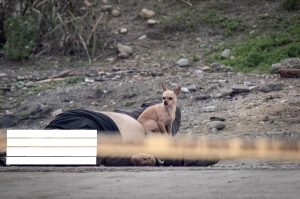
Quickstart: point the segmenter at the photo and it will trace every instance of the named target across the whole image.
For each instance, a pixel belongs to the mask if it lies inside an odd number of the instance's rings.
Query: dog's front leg
[[[158,121],[158,125],[161,131],[161,133],[167,133],[167,130],[166,130],[164,122],[160,121]]]
[[[172,123],[168,125],[167,126],[167,131],[170,136],[172,133]]]

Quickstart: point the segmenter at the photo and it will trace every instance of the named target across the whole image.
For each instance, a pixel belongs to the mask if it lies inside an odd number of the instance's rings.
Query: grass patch
[[[190,7],[182,10],[178,12],[174,15],[165,17],[166,18],[161,19],[160,27],[166,32],[183,31],[194,31],[198,29],[200,25],[206,25],[214,29],[222,32],[225,36],[229,36],[238,31],[244,30],[246,26],[242,22],[239,18],[226,16],[219,11],[215,10],[209,10],[205,9],[205,11],[196,7]]]
[[[280,32],[276,33],[269,33],[262,36],[256,36],[245,41],[240,43],[233,43],[226,46],[219,47],[216,51],[210,54],[208,52],[208,62],[219,62],[228,65],[232,67],[237,71],[249,72],[260,73],[266,73],[270,72],[271,68],[271,64],[276,63],[286,58],[291,57],[300,57],[300,25],[296,24],[287,29],[285,33]],[[234,58],[226,59],[222,59],[220,55],[222,51],[225,47],[232,49],[232,54]]]

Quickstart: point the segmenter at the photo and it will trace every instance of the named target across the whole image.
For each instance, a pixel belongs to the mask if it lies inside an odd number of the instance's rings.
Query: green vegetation
[[[217,61],[224,64],[232,66],[236,71],[253,72],[259,73],[266,72],[270,72],[271,64],[276,63],[288,57],[300,57],[300,24],[295,24],[287,29],[285,33],[280,32],[276,33],[268,33],[261,36],[255,36],[240,43],[232,43],[226,46],[220,47],[214,52],[208,56],[208,61],[213,62]],[[226,59],[221,59],[220,55],[222,51],[225,47],[232,49],[232,53],[233,57]]]
[[[292,11],[299,10],[300,8],[300,1],[298,0],[284,0],[282,3],[282,5],[283,9],[284,9],[288,11]]]
[[[210,27],[216,29],[214,30],[219,30],[224,33],[225,36],[229,36],[238,31],[241,31],[245,29],[245,26],[240,19],[223,15],[220,11],[215,10],[211,9],[212,10],[207,10],[197,9],[197,7],[188,7],[179,12],[175,15],[170,16],[166,17],[161,20],[160,26],[163,30],[167,32],[178,31],[185,31],[196,30],[200,24],[206,24]]]
[[[17,17],[12,17],[8,18],[5,22],[5,33],[7,40],[6,45],[5,43],[4,49],[6,56],[10,59],[14,61],[18,61],[26,59],[28,59],[36,45],[37,33],[37,26],[35,21],[32,17],[26,16],[19,16]]]

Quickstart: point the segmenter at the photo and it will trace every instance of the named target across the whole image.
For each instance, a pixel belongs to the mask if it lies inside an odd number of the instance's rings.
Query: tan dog
[[[149,107],[139,116],[138,120],[143,126],[146,132],[152,132],[156,133],[159,132],[163,134],[169,134],[170,136],[172,129],[172,124],[175,118],[175,115],[177,103],[177,97],[180,93],[181,87],[179,86],[173,91],[167,89],[164,84],[162,84],[163,92],[164,90],[163,94],[162,103],[157,104]]]

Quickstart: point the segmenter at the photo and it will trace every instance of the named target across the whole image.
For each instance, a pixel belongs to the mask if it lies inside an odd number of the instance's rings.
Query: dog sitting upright
[[[149,107],[139,116],[138,120],[143,126],[146,132],[151,132],[156,133],[160,132],[162,134],[166,134],[171,135],[172,128],[172,124],[175,118],[175,115],[177,103],[177,97],[180,93],[181,87],[179,86],[173,91],[167,89],[164,84],[162,84],[163,92],[163,94],[162,103],[157,104]]]

